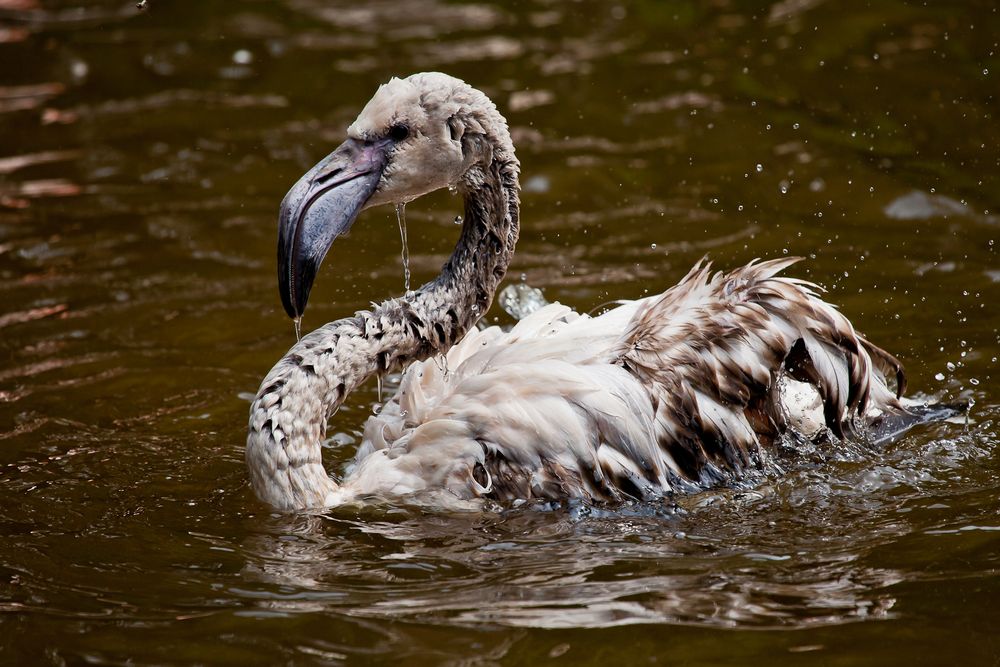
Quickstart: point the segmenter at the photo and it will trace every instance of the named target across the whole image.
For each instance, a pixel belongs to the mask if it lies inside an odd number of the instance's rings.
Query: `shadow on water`
[[[1000,72],[1000,15],[989,3],[673,2],[605,3],[279,0],[245,3],[149,0],[143,13],[131,2],[0,1],[0,658],[12,664],[381,663],[433,664],[683,662],[694,664],[916,663],[995,662],[1000,524],[999,406],[991,391],[1000,348],[997,331],[1000,160],[995,81]],[[523,166],[523,231],[509,281],[522,279],[580,310],[666,288],[707,252],[719,267],[787,253],[808,257],[795,274],[818,282],[870,338],[901,356],[916,391],[945,401],[974,401],[970,422],[925,425],[885,448],[848,445],[800,453],[783,476],[676,500],[676,506],[599,508],[573,504],[454,515],[403,505],[296,516],[272,515],[251,496],[242,465],[248,395],[295,338],[274,291],[275,212],[287,188],[335,143],[379,82],[426,68],[446,70],[484,89],[507,115]],[[307,329],[402,290],[397,220],[389,209],[367,213],[332,253],[314,288]],[[432,278],[455,241],[458,200],[444,191],[406,207],[413,284]],[[374,382],[349,400],[333,421],[326,463],[337,473],[360,441],[360,426],[378,398]]]

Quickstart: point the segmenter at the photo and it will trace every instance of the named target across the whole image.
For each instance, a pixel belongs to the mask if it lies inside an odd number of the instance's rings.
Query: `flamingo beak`
[[[280,206],[278,249],[278,279],[280,296],[286,313],[293,319],[299,319],[304,311],[317,270],[337,237],[347,233],[359,213],[377,188],[387,162],[387,150],[391,142],[385,139],[370,142],[348,139],[299,179],[286,195]]]

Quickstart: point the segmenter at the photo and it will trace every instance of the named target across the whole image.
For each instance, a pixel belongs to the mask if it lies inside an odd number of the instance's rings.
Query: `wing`
[[[839,438],[854,434],[876,413],[904,411],[897,398],[906,386],[900,362],[859,335],[845,316],[817,296],[818,287],[809,283],[777,275],[799,258],[783,258],[750,264],[729,273],[711,273],[709,264],[700,261],[678,285],[657,297],[645,300],[614,349],[615,360],[649,387],[655,407],[657,439],[688,477],[705,480],[751,464],[763,445],[771,445],[788,427],[788,412],[782,394],[782,374],[811,385],[819,397],[826,427]],[[897,394],[888,389],[885,374],[895,374]]]
[[[672,463],[654,438],[652,402],[639,380],[620,365],[609,363],[611,352],[639,304],[633,301],[594,319],[553,303],[528,316],[507,333],[495,327],[471,332],[442,359],[424,361],[407,369],[397,395],[366,424],[364,441],[345,482],[356,493],[394,494],[426,491],[443,486],[462,499],[486,496],[501,500],[580,497],[615,501],[624,497],[655,498],[669,491],[678,477]]]
[[[398,494],[444,488],[460,498],[492,497],[503,500],[528,498],[653,499],[676,489],[695,489],[729,480],[746,468],[766,466],[769,448],[788,428],[790,419],[782,386],[794,383],[818,397],[823,423],[839,437],[854,432],[871,412],[902,410],[885,383],[884,372],[895,372],[902,387],[900,363],[859,336],[843,315],[817,297],[815,285],[776,275],[795,259],[755,263],[728,274],[713,274],[701,262],[677,286],[658,296],[623,304],[596,318],[581,315],[557,303],[546,306],[505,332],[495,327],[471,332],[444,357],[414,364],[405,372],[398,394],[366,424],[365,437],[345,485],[357,493]]]

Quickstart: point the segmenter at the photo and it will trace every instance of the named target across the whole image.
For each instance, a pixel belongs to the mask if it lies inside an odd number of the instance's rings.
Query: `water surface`
[[[821,0],[609,3],[277,0],[248,2],[150,0],[143,14],[130,2],[0,1],[0,656],[9,664],[500,664],[658,662],[692,664],[994,664],[999,658],[1000,406],[995,397],[1000,293],[1000,131],[997,116],[1000,15],[990,2],[825,2]],[[487,91],[509,118],[523,168],[523,234],[510,274],[581,310],[666,288],[706,253],[721,267],[788,253],[808,258],[793,272],[818,282],[868,336],[903,359],[916,394],[974,404],[971,423],[930,425],[881,450],[855,444],[805,453],[785,476],[749,487],[682,498],[676,508],[529,507],[486,515],[438,514],[399,506],[293,516],[271,514],[248,490],[242,455],[249,395],[295,337],[275,292],[276,206],[292,183],[334,145],[380,81],[426,69],[445,70]],[[309,329],[404,289],[396,214],[387,208],[368,212],[331,253],[315,287],[304,326]],[[406,207],[413,284],[433,278],[457,236],[458,199],[443,191]],[[335,474],[351,455],[378,393],[373,381],[334,417],[326,463]]]

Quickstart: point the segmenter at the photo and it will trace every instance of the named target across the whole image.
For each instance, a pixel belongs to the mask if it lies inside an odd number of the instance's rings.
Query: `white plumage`
[[[484,496],[502,499],[581,497],[604,500],[654,499],[674,490],[719,483],[750,466],[768,466],[767,446],[786,427],[772,424],[765,443],[746,415],[754,385],[775,400],[778,420],[798,410],[799,428],[806,417],[822,424],[820,393],[797,382],[801,396],[781,395],[782,367],[771,362],[771,349],[790,350],[803,331],[824,327],[804,313],[810,310],[855,336],[846,318],[816,298],[809,284],[774,275],[794,261],[785,259],[750,265],[728,275],[709,276],[707,267],[698,266],[680,285],[662,295],[625,303],[596,318],[578,314],[561,304],[551,304],[521,320],[509,333],[495,327],[469,333],[447,353],[447,363],[432,359],[412,364],[404,374],[398,393],[365,425],[364,440],[344,487],[360,494],[401,495],[443,486],[464,500]],[[811,335],[822,363],[816,371],[830,387],[832,407],[844,423],[854,420],[847,402],[848,361],[844,353]],[[869,395],[864,406],[855,406],[854,417],[899,407],[880,373],[870,371],[871,359],[862,349],[852,363],[864,366]],[[723,444],[716,448],[702,441],[709,432]]]

